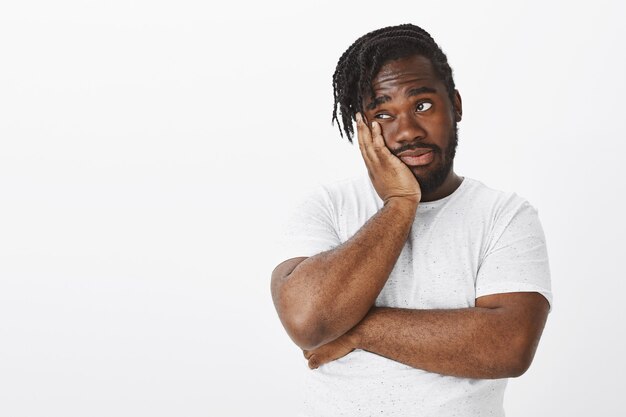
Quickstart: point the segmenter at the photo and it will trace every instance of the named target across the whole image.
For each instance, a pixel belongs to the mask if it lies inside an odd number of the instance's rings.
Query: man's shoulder
[[[503,190],[489,186],[476,179],[465,177],[464,182],[467,182],[465,197],[470,200],[500,208],[510,208],[528,203],[527,199],[517,194],[516,192]]]
[[[537,209],[524,197],[512,191],[507,191],[491,187],[476,179],[466,178],[469,181],[466,189],[465,198],[475,209],[475,213],[479,213],[483,219],[488,222],[497,223],[503,226],[507,225],[512,219],[518,216],[537,216]]]
[[[375,203],[380,200],[373,187],[367,173],[342,178],[322,184],[318,185],[317,192],[325,195],[334,205],[339,206],[352,203],[359,204],[363,204],[366,200]]]
[[[337,195],[347,195],[353,193],[363,193],[369,191],[371,188],[371,183],[368,178],[367,174],[360,174],[334,180],[320,185],[326,192],[332,196]]]
[[[355,175],[324,182],[319,182],[312,184],[306,186],[293,196],[293,201],[295,201],[297,206],[322,206],[330,208],[335,208],[344,206],[347,204],[363,204],[364,201],[371,200],[375,201],[378,197],[366,173],[363,175]]]

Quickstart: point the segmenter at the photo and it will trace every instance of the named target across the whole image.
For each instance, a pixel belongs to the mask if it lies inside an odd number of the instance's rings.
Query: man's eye
[[[426,102],[420,102],[416,107],[416,111],[421,112],[425,111],[431,108],[432,107],[432,103]]]
[[[387,114],[377,114],[376,113],[375,118],[380,119],[386,119],[391,118],[391,116]]]

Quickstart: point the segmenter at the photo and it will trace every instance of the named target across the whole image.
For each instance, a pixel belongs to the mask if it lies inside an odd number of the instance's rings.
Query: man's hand
[[[354,350],[358,344],[356,339],[356,335],[351,331],[349,331],[333,341],[319,347],[311,351],[303,350],[305,358],[308,359],[308,365],[310,369],[315,369],[322,365],[342,357]]]
[[[385,143],[380,125],[376,121],[372,122],[372,129],[364,122],[361,114],[357,113],[356,118],[359,147],[373,185],[378,194],[385,204],[392,198],[402,198],[418,204],[421,199],[421,190],[418,182],[409,168],[398,158],[390,152]]]

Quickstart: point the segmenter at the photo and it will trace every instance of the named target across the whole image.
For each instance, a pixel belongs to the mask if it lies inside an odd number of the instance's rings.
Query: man
[[[360,150],[369,175],[324,187],[304,204],[289,224],[283,260],[272,273],[272,296],[281,321],[292,340],[302,349],[312,371],[307,376],[304,408],[300,416],[503,416],[503,397],[507,378],[522,375],[531,363],[550,308],[551,294],[545,238],[535,209],[521,197],[489,188],[478,181],[458,176],[452,167],[457,143],[457,124],[462,118],[462,102],[445,55],[426,31],[411,24],[372,31],[359,39],[340,57],[333,79],[335,102],[333,117],[352,142],[354,119]]]

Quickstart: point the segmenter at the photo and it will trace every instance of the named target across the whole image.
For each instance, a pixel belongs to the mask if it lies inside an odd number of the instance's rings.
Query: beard
[[[441,154],[442,158],[436,158],[438,162],[428,171],[419,173],[412,171],[419,184],[423,194],[428,194],[433,192],[443,184],[452,169],[458,143],[458,129],[457,124],[455,121],[451,130],[446,148],[442,150],[439,146],[432,144],[417,143],[405,145],[391,152],[396,155],[401,152],[409,149],[422,148],[430,148],[435,154],[435,158]]]

